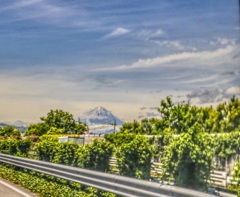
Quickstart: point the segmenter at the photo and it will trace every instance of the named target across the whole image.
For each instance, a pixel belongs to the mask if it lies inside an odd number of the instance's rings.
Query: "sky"
[[[29,122],[37,122],[41,116],[45,116],[51,109],[61,109],[67,111],[76,116],[94,107],[102,106],[109,110],[115,115],[126,121],[131,121],[140,117],[155,116],[161,100],[171,95],[173,102],[188,101],[194,105],[204,106],[215,105],[228,100],[234,95],[240,98],[240,25],[239,0],[171,0],[147,0],[103,0],[0,0],[0,121],[8,121],[21,120]]]

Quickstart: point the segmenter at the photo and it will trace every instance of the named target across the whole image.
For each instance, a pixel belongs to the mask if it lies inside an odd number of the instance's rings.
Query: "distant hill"
[[[3,122],[4,124],[11,125],[17,127],[28,127],[29,125],[29,123],[19,120],[12,122],[9,121]]]
[[[102,107],[97,107],[95,108],[83,113],[82,115],[77,117],[80,121],[85,123],[89,125],[98,124],[103,124],[114,125],[114,124],[118,125],[122,125],[124,122],[120,119],[114,115],[109,111],[106,109]]]
[[[0,128],[2,128],[10,125],[7,124],[2,122],[1,122],[0,123]]]
[[[29,127],[29,124],[20,120],[13,122],[0,122],[0,128],[2,128],[8,126],[12,126],[19,130],[21,133],[25,133],[25,130],[26,132],[28,125]]]

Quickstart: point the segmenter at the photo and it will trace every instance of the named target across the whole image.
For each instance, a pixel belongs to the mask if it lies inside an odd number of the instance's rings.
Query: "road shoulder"
[[[18,185],[1,178],[0,179],[0,191],[1,197],[38,197],[38,195],[34,193],[33,193],[26,189]]]

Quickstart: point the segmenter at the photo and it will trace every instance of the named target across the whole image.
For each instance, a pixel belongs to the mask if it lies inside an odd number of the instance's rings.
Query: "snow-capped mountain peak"
[[[109,111],[102,107],[97,107],[84,113],[85,116],[90,116],[94,117],[92,116],[101,117],[107,117],[111,116],[111,117],[113,116],[110,111]]]
[[[103,107],[97,107],[95,108],[83,113],[83,115],[78,117],[82,122],[84,122],[89,125],[94,124],[111,124],[122,125],[124,122],[115,116],[109,111]]]

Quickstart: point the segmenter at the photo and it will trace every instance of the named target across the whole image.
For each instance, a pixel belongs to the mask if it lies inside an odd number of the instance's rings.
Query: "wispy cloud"
[[[233,95],[239,95],[240,97],[240,85],[238,86],[233,86],[226,89],[224,93],[226,95],[232,96]]]
[[[186,95],[188,96],[186,96],[190,101],[194,100],[194,102],[197,102],[203,104],[201,103],[205,103],[220,102],[222,99],[222,91],[218,89],[211,90],[205,89],[201,90],[196,90]]]
[[[163,46],[172,47],[179,50],[184,50],[185,48],[185,46],[179,41],[156,41],[154,42],[160,46]]]
[[[201,61],[201,64],[206,64],[206,66],[211,66],[212,64],[217,65],[219,64],[219,61],[223,61],[222,57],[230,54],[230,58],[232,59],[231,53],[237,50],[237,45],[228,45],[227,47],[216,49],[218,50],[210,51],[190,52],[186,52],[180,53],[164,56],[154,57],[156,58],[141,59],[129,65],[123,65],[116,67],[107,68],[99,69],[100,70],[123,70],[132,69],[147,68],[156,67],[172,63],[179,61],[191,61],[194,63],[197,61]],[[220,60],[217,59],[220,58]]]
[[[36,117],[37,112],[43,113],[52,108],[58,107],[73,112],[83,108],[93,107],[100,102],[114,107],[118,111],[122,111],[125,117],[138,117],[139,107],[159,105],[159,101],[169,95],[186,95],[200,102],[215,101],[239,93],[240,75],[239,64],[240,58],[238,33],[239,29],[233,21],[236,15],[236,3],[222,1],[214,6],[208,6],[205,2],[200,4],[180,2],[176,3],[167,0],[161,1],[129,1],[125,0],[109,1],[92,1],[42,0],[3,0],[0,7],[0,41],[1,45],[0,50],[0,105],[1,111],[0,118],[20,118],[26,115],[26,108],[30,112],[29,119]],[[150,108],[142,111],[149,115],[154,115]],[[223,8],[227,12],[222,12]],[[70,104],[70,108],[66,107]]]
[[[77,28],[82,27],[90,29],[93,28],[97,28],[100,23],[100,19],[93,19],[89,14],[82,4],[74,5],[71,2],[65,3],[62,1],[56,2],[52,2],[45,0],[20,0],[15,3],[10,3],[1,9],[0,8],[0,12],[8,11],[10,17],[6,20],[1,23],[9,23],[28,20],[36,23],[43,24],[50,24],[59,27],[73,27]]]
[[[144,29],[144,30],[139,31],[141,32],[136,32],[137,36],[140,38],[145,40],[146,41],[154,40],[162,37],[166,35],[166,33],[161,29],[154,30],[148,29],[149,30]]]
[[[143,110],[152,110],[156,111],[160,108],[156,107],[142,107],[140,108],[141,112]]]
[[[104,38],[108,38],[121,36],[129,33],[130,31],[131,30],[121,27],[119,27],[113,30],[113,31],[108,34],[104,36]]]
[[[45,0],[31,0],[27,1],[25,0],[21,0],[13,4],[9,5],[5,7],[5,10],[14,10],[14,13],[24,17],[28,15],[30,19],[33,16],[31,15],[41,17],[45,16],[64,17],[65,13],[66,15],[68,10],[70,12],[69,7],[64,7],[56,4],[52,4]],[[22,11],[24,10],[25,12]]]
[[[222,38],[218,38],[214,40],[212,40],[210,41],[210,45],[214,45],[212,46],[219,45],[225,46],[230,45],[235,45],[236,44],[236,40],[234,39]]]
[[[161,116],[159,112],[158,111],[159,107],[141,107],[139,112],[138,119],[151,118],[160,118]]]
[[[41,0],[30,0],[26,1],[22,0],[20,0],[15,3],[9,5],[3,6],[0,8],[0,12],[8,11],[11,10],[15,10],[17,9],[26,7],[38,4],[39,3],[43,1]]]
[[[220,88],[212,89],[205,89],[195,90],[185,96],[190,100],[190,101],[195,103],[202,104],[208,103],[221,102],[225,99],[229,99],[230,98],[234,95],[240,98],[240,86],[231,86],[224,89],[218,89]]]
[[[116,89],[129,89],[134,88],[134,90],[140,90],[142,91],[160,93],[156,91],[161,91],[161,94],[165,93],[170,90],[180,89],[186,91],[189,96],[193,96],[195,95],[190,95],[189,90],[196,89],[209,89],[209,94],[214,93],[210,90],[230,87],[233,84],[239,84],[239,65],[240,57],[234,55],[238,52],[239,45],[228,45],[228,46],[219,48],[215,50],[209,50],[193,52],[181,52],[170,55],[161,56],[157,57],[138,60],[131,64],[114,67],[109,67],[101,69],[96,69],[90,74],[97,76],[102,75],[114,82],[124,80],[123,84],[119,84]],[[210,96],[216,99],[218,98],[211,95]],[[200,94],[206,93],[205,91]]]
[[[98,84],[92,89],[99,90],[99,88],[115,88],[120,84],[124,82],[124,80],[117,80],[109,79],[105,76],[99,75],[101,76],[97,76],[93,78],[96,82]]]

